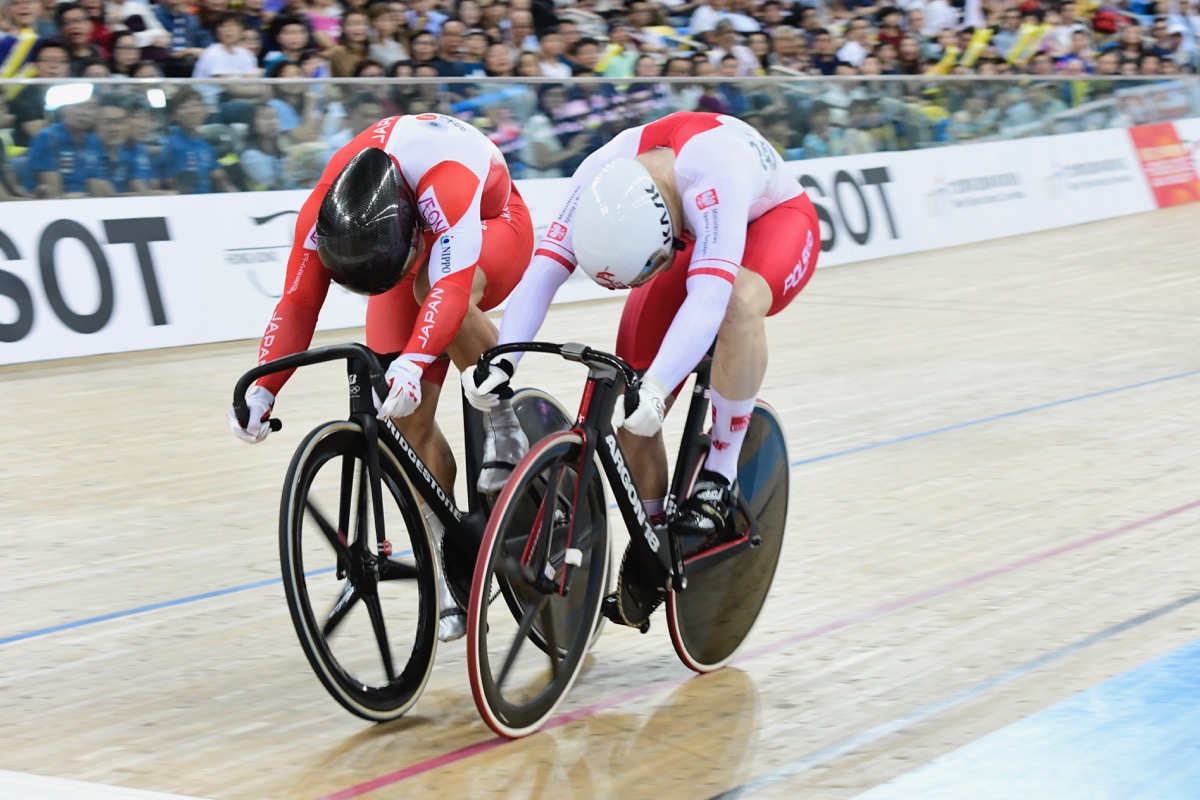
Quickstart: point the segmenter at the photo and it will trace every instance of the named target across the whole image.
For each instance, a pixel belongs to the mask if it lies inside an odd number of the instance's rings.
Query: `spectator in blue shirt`
[[[198,18],[188,7],[187,0],[160,0],[152,8],[165,29],[171,35],[170,58],[165,64],[165,73],[171,77],[191,77],[192,67],[207,43]]]
[[[26,169],[26,184],[39,198],[86,197],[91,188],[91,182],[100,176],[100,143],[92,131],[96,117],[95,102],[90,99],[58,109],[59,120],[35,136],[30,147]]]
[[[169,103],[170,116],[173,122],[159,158],[159,169],[165,188],[182,193],[204,194],[216,191],[227,192],[236,190],[217,160],[214,149],[198,131],[208,116],[208,110],[199,92],[191,87],[184,87],[177,92]]]
[[[99,153],[100,174],[93,186],[93,194],[104,196],[128,194],[144,194],[155,187],[156,181],[151,157],[145,145],[130,142],[130,111],[126,101],[117,97],[108,97],[101,101],[97,125],[97,137],[101,146]]]

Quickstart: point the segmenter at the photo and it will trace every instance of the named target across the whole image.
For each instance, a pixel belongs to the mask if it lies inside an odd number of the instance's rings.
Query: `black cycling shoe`
[[[672,523],[673,530],[684,544],[684,553],[689,555],[735,538],[732,513],[736,503],[735,488],[729,486],[723,475],[702,468],[692,493],[681,506]]]

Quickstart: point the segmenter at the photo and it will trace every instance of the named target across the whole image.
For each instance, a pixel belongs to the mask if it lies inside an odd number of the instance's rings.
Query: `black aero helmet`
[[[316,244],[321,260],[336,282],[353,292],[368,295],[381,294],[396,285],[405,274],[415,227],[415,211],[410,192],[400,179],[399,172],[391,157],[381,149],[372,147],[362,151],[347,164],[330,187],[320,207],[316,224]]]

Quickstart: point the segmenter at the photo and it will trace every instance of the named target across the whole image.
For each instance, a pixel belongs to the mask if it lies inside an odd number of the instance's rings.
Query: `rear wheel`
[[[344,421],[327,423],[313,430],[299,446],[287,473],[281,506],[280,549],[285,592],[298,639],[315,673],[333,698],[352,713],[375,722],[398,718],[416,703],[430,676],[437,644],[437,602],[430,537],[399,465],[385,446],[379,449],[388,546],[378,544],[365,461],[365,437],[359,424]]]
[[[597,628],[600,605],[607,587],[609,563],[607,514],[602,491],[595,491],[595,481],[582,488],[578,477],[585,448],[579,434],[569,431],[550,435],[533,446],[520,463],[497,500],[484,536],[474,574],[467,623],[468,672],[474,700],[486,724],[502,736],[519,737],[536,731],[551,716],[575,680]]]
[[[740,552],[724,559],[720,553],[702,553],[685,560],[686,590],[667,593],[666,610],[673,645],[681,661],[696,672],[709,672],[725,665],[744,641],[756,621],[771,585],[781,551],[789,501],[790,465],[782,425],[774,409],[761,401],[757,402],[739,458],[738,481],[743,504],[757,521],[757,535],[761,540],[756,546],[747,546],[743,537]],[[739,538],[749,534],[745,517],[734,511]]]

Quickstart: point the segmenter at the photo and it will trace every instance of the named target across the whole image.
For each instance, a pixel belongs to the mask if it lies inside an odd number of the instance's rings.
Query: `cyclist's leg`
[[[435,419],[437,404],[449,362],[444,356],[436,360],[425,369],[421,380],[422,402],[410,416],[392,420],[424,462],[440,485],[452,491],[456,475],[456,464],[453,451]],[[396,287],[381,295],[372,296],[368,302],[366,331],[368,347],[380,353],[396,353],[402,351],[410,336],[420,307],[415,295],[416,275],[424,273],[423,264],[419,264]],[[465,630],[465,616],[451,592],[439,556],[436,571],[440,608],[438,637],[444,641],[460,638]],[[441,554],[444,527],[426,503],[420,503],[421,511]]]
[[[813,206],[805,194],[769,211],[749,225],[745,254],[717,338],[711,374],[713,415],[712,439],[701,478],[681,511],[680,526],[690,532],[716,534],[727,528],[733,504],[730,490],[736,477],[739,453],[767,367],[766,317],[779,312],[792,301],[812,276],[819,252],[819,224]]]
[[[632,290],[623,310],[616,341],[616,354],[628,362],[634,369],[643,370],[649,367],[658,351],[671,322],[686,296],[686,275],[693,244],[676,256],[672,267],[645,284]],[[663,511],[661,504],[668,490],[668,461],[661,431],[652,437],[641,437],[620,429],[617,435],[639,492],[646,502],[648,514],[659,515]],[[668,412],[674,401],[674,393],[667,400]]]

